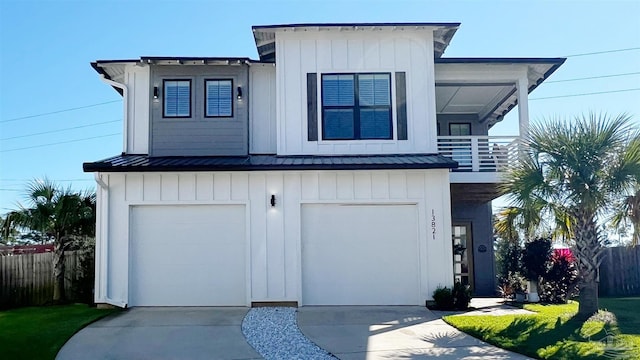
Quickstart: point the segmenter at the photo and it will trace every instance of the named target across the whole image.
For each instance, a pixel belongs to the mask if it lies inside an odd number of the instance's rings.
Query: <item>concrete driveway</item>
[[[101,320],[81,330],[66,343],[55,359],[62,360],[88,359],[105,360],[129,359],[133,360],[204,359],[259,359],[263,358],[246,342],[241,330],[242,322],[249,308],[191,307],[170,307],[142,308],[131,309]],[[403,306],[332,306],[328,307],[303,307],[298,309],[297,318],[298,326],[304,335],[317,345],[343,360],[420,359],[435,357],[446,359],[528,359],[527,357],[500,349],[464,334],[440,320],[442,314],[430,311],[423,307]],[[519,309],[506,309],[486,306],[484,314],[490,315],[497,311],[523,311]]]
[[[181,308],[177,307],[159,308],[143,308],[133,308],[113,316],[108,317],[90,325],[79,332],[68,341],[57,355],[58,360],[92,359],[99,360],[109,360],[125,359],[130,360],[207,359],[262,359],[246,341],[241,331],[242,320],[247,312],[248,308]]]
[[[423,359],[434,357],[445,359],[530,359],[525,356],[507,351],[493,346],[460,332],[440,319],[440,314],[436,314],[423,307],[403,306],[386,307],[382,306],[358,307],[303,307],[298,310],[298,325],[305,336],[322,348],[330,352],[341,360]]]

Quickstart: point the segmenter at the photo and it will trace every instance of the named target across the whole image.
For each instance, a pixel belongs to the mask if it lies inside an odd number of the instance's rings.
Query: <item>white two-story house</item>
[[[305,24],[253,26],[253,32],[260,59],[205,57],[143,57],[139,59],[98,61],[91,66],[124,97],[124,141],[122,154],[103,160],[84,164],[84,171],[95,173],[98,199],[95,302],[124,306],[250,306],[263,303],[302,305],[424,305],[438,286],[451,286],[456,279],[472,286],[476,295],[489,295],[495,292],[491,200],[497,197],[501,171],[517,154],[518,139],[528,128],[528,94],[564,62],[562,58],[447,58],[442,56],[459,23],[372,23],[364,24]],[[510,137],[488,137],[488,130],[517,105],[520,133]]]

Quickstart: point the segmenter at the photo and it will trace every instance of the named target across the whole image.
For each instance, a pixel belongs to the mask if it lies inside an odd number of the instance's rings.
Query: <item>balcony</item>
[[[490,200],[500,195],[496,185],[503,181],[501,177],[509,164],[517,159],[520,138],[516,136],[438,136],[438,151],[441,155],[451,158],[459,163],[459,167],[451,172],[450,179],[452,186],[452,195],[474,201],[479,200]]]

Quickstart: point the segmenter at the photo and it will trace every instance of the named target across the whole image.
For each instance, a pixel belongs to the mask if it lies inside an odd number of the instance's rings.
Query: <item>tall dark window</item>
[[[391,90],[390,73],[364,73],[360,74],[322,74],[322,96],[323,140],[392,139],[393,135],[392,127]]]

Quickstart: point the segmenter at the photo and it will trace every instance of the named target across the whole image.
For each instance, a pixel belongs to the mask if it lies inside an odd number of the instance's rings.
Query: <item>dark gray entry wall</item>
[[[472,232],[473,250],[474,295],[481,296],[493,296],[496,292],[495,269],[494,263],[493,240],[492,213],[491,202],[484,203],[468,202],[457,202],[454,200],[452,204],[452,224],[459,222],[466,223],[471,223]]]
[[[150,156],[242,156],[248,154],[248,108],[249,100],[248,65],[228,65],[224,66],[210,65],[154,65],[151,70],[150,94],[153,94],[155,85],[160,89],[160,95],[158,101],[151,101]],[[191,80],[191,116],[184,118],[169,118],[163,117],[163,81],[172,79]],[[222,80],[231,79],[233,83],[232,90],[233,117],[205,117],[205,80],[218,79]],[[237,99],[237,89],[239,85],[242,90],[242,100]]]

